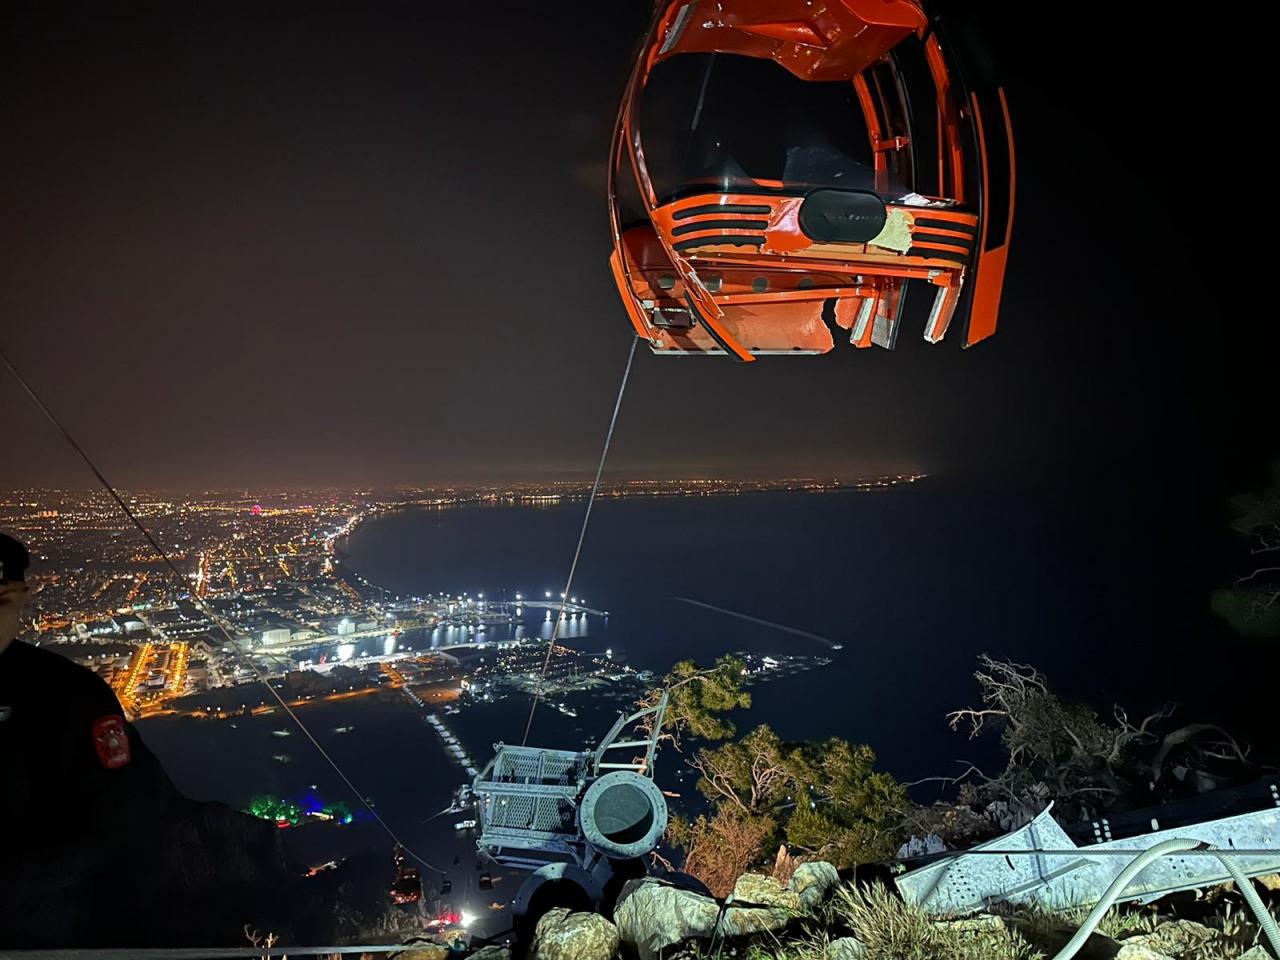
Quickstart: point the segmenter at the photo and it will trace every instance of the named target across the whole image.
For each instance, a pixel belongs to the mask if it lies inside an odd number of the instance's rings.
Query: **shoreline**
[[[511,495],[481,494],[451,500],[413,501],[382,505],[353,515],[344,530],[329,540],[330,555],[375,589],[390,592],[385,588],[368,580],[350,566],[349,541],[365,523],[393,515],[420,510],[441,511],[476,507],[550,509],[586,500],[590,492],[589,488],[564,492]],[[713,498],[776,494],[826,495],[882,492],[903,486],[911,486],[928,479],[930,475],[923,473],[826,484],[814,478],[798,478],[758,483],[795,484],[790,486],[737,487],[725,489],[713,487],[703,490],[624,489],[617,486],[600,489],[596,500],[651,500],[671,498]],[[679,482],[718,484],[745,481],[681,481]]]

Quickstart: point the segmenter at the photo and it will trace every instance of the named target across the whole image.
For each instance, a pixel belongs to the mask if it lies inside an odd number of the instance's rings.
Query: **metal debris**
[[[905,900],[935,915],[968,913],[1005,902],[1037,906],[1056,911],[1095,904],[1131,860],[1124,851],[1142,851],[1175,836],[1196,839],[1223,853],[1231,854],[1245,875],[1257,876],[1280,871],[1280,806],[1078,848],[1050,813],[1051,805],[1022,828],[958,854],[905,873],[894,881]],[[1147,902],[1174,892],[1229,882],[1232,878],[1217,857],[1177,854],[1155,860],[1126,886],[1118,900]]]

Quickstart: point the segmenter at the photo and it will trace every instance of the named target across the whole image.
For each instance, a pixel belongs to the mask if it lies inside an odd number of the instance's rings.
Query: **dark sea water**
[[[918,484],[869,493],[763,493],[738,496],[609,500],[597,502],[573,593],[611,616],[568,641],[581,649],[623,651],[632,665],[661,673],[682,657],[706,661],[733,650],[830,655],[834,664],[755,688],[755,706],[738,724],[769,722],[786,738],[838,736],[872,745],[888,768],[906,780],[933,774],[979,749],[947,728],[945,714],[976,699],[971,675],[980,652],[1034,663],[1068,693],[1143,702],[1148,695],[1128,668],[1148,679],[1160,637],[1118,636],[1105,615],[1111,588],[1107,573],[1069,522],[1012,498],[978,494],[927,478]],[[583,511],[582,502],[549,507],[466,507],[450,511],[408,511],[380,517],[359,528],[348,545],[348,564],[370,580],[402,594],[484,592],[487,597],[537,596],[561,590]],[[820,643],[685,603],[688,598],[829,638],[844,648],[833,653]]]

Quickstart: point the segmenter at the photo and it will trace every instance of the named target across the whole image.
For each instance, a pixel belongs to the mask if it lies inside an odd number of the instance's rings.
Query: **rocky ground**
[[[802,863],[786,885],[767,875],[742,875],[731,896],[722,901],[652,878],[630,881],[621,894],[612,921],[596,914],[553,910],[542,917],[527,955],[534,960],[847,960],[1050,960],[1063,946],[1084,920],[1084,914],[1055,915],[1015,909],[947,919],[935,919],[903,903],[892,889],[879,883],[854,884],[826,863]],[[1239,895],[1228,885],[1204,893],[1180,895],[1147,906],[1114,908],[1077,956],[1081,960],[1271,960],[1255,922]],[[424,945],[399,955],[404,960],[446,960],[447,945]],[[471,954],[478,960],[511,960],[511,947],[487,946]],[[1276,915],[1280,877],[1272,877],[1260,885]]]

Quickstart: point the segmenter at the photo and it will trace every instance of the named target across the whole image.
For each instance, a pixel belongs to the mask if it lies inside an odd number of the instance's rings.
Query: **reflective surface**
[[[874,190],[871,150],[861,110],[851,82],[805,82],[771,61],[726,54],[685,54],[657,63],[641,96],[640,132],[645,158],[659,204],[696,190],[758,187],[760,181],[783,182],[790,190],[821,186]]]

